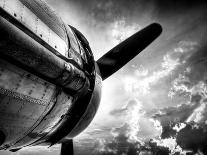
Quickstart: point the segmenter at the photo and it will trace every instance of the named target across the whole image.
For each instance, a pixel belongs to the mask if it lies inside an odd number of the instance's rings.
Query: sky
[[[103,82],[102,100],[98,111],[94,119],[88,128],[82,133],[74,139],[74,149],[76,155],[141,155],[164,154],[185,154],[189,152],[200,155],[207,154],[206,146],[207,136],[207,59],[206,46],[207,48],[207,2],[200,0],[138,0],[51,0],[47,0],[48,4],[60,15],[65,22],[75,27],[83,33],[89,42],[96,60],[116,45],[134,33],[151,23],[156,22],[161,24],[163,28],[162,35],[141,53],[115,74]],[[34,155],[51,154],[57,155],[61,146],[57,145],[50,148],[37,147],[32,149],[23,149],[14,155]]]

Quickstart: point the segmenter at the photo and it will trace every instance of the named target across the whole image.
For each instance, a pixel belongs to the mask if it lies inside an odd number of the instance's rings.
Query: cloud
[[[124,134],[128,137],[128,141],[133,142],[138,142],[142,143],[152,138],[157,136],[161,134],[162,129],[158,121],[155,120],[145,115],[146,112],[145,111],[141,102],[137,100],[134,99],[134,100],[127,101],[129,102],[123,108],[119,108],[112,110],[110,114],[114,117],[116,118],[118,117],[119,119],[124,116],[123,125],[128,127]]]
[[[178,44],[164,55],[163,56],[158,69],[150,73],[149,70],[142,66],[138,66],[134,65],[131,67],[135,69],[133,76],[128,76],[122,81],[125,85],[125,89],[129,94],[130,98],[134,99],[124,107],[113,110],[110,114],[117,117],[125,117],[128,123],[124,124],[126,128],[124,134],[127,138],[129,142],[133,143],[138,142],[144,146],[146,146],[147,141],[152,138],[154,143],[158,146],[168,149],[172,152],[183,152],[182,148],[178,145],[176,139],[177,135],[181,130],[185,128],[187,123],[189,119],[196,121],[204,121],[203,116],[204,111],[206,111],[201,104],[205,97],[205,87],[204,83],[192,82],[192,80],[189,76],[194,69],[189,64],[189,60],[194,54],[197,49],[198,51],[198,43],[193,41],[179,41]],[[146,96],[151,97],[154,88],[156,88],[160,84],[160,80],[164,79],[168,79],[172,74],[178,75],[176,74],[180,75],[172,81],[172,88],[169,89],[168,95],[173,98],[172,94],[177,95],[187,96],[187,97],[184,103],[178,103],[174,106],[166,106],[166,108],[158,109],[153,112],[143,108],[143,100],[141,96]],[[150,127],[151,132],[146,131]],[[118,136],[119,134],[115,135]]]
[[[149,149],[147,144],[145,144],[145,140],[147,142],[151,137],[155,137],[159,135],[161,132],[161,127],[159,123],[159,122],[147,117],[145,117],[145,113],[142,109],[142,105],[139,100],[134,99],[133,100],[129,100],[125,106],[121,108],[118,108],[114,110],[109,113],[114,117],[119,117],[119,118],[124,116],[125,120],[123,124],[119,127],[113,128],[111,131],[111,136],[113,136],[113,140],[105,140],[101,139],[101,140],[97,142],[97,154],[104,154],[102,155],[109,154],[115,155],[124,154],[128,155],[143,154],[152,154],[152,151]]]
[[[121,42],[132,35],[136,32],[140,30],[141,29],[139,25],[134,23],[135,24],[128,25],[130,24],[127,24],[125,19],[122,19],[118,20],[112,23],[111,28],[112,26],[111,34],[112,36],[115,40],[115,44],[117,44]]]
[[[114,129],[113,132],[114,137],[112,141],[109,141],[99,140],[97,144],[96,151],[103,155],[118,155],[123,154],[130,155],[137,154],[141,145],[139,142],[133,142],[133,143],[128,141],[128,136],[127,138],[126,131],[128,130],[128,126],[126,125],[123,126],[119,128]]]
[[[82,0],[69,0],[71,1],[63,0],[59,1],[51,0],[47,1],[57,10],[67,23],[71,24],[77,28],[86,35],[94,52],[95,58],[98,58],[108,51],[113,47],[121,40],[123,40],[119,38],[126,38],[122,36],[128,36],[135,31],[153,22],[153,21],[161,23],[163,27],[164,32],[159,41],[161,43],[159,49],[153,48],[153,50],[157,51],[159,55],[166,47],[178,42],[182,39],[189,38],[193,38],[195,41],[201,33],[198,33],[197,30],[198,27],[202,27],[204,22],[206,21],[205,10],[206,2],[201,0],[197,1],[187,1],[185,0],[177,1],[150,0],[151,1],[139,0],[136,1],[132,0],[127,1],[123,0],[87,0],[87,4]],[[205,28],[203,27],[202,29],[204,32]],[[201,34],[205,37],[204,33]]]
[[[162,146],[169,149],[169,150],[172,154],[181,153],[193,152],[195,153],[202,154],[202,153],[206,154],[207,152],[206,146],[207,134],[206,125],[205,127],[201,127],[194,123],[192,124],[184,123],[180,123],[182,124],[177,124],[172,128],[169,127],[168,130],[164,129],[163,131],[168,133],[168,135],[167,137],[163,136],[163,132],[161,136],[162,137],[152,139],[151,143],[152,142],[159,146]],[[173,133],[171,129],[175,130],[174,131]]]
[[[174,52],[169,52],[163,56],[163,59],[159,67],[159,70],[155,71],[150,74],[148,70],[142,67],[142,74],[144,73],[149,76],[140,77],[139,72],[140,74],[140,70],[139,68],[135,70],[133,75],[131,76],[126,76],[123,78],[123,82],[125,87],[125,90],[130,93],[135,95],[136,96],[149,94],[151,89],[152,84],[153,85],[156,85],[160,80],[167,77],[173,73],[173,71],[175,71],[180,64],[181,66],[180,60],[180,56],[174,56]]]
[[[206,71],[203,70],[204,66],[206,67],[206,63],[202,61],[200,62],[197,55],[203,55],[199,52],[191,54],[190,56],[185,59],[186,68],[183,72],[179,74],[177,78],[172,82],[173,86],[170,90],[170,93],[172,93],[172,89],[175,96],[187,96],[187,102],[179,105],[175,107],[170,107],[162,109],[158,114],[154,114],[153,118],[159,120],[163,128],[163,131],[161,135],[160,139],[153,139],[157,144],[163,146],[168,145],[168,141],[166,142],[165,140],[173,139],[174,146],[179,146],[181,153],[183,148],[185,150],[190,150],[195,153],[199,151],[206,152],[205,147],[206,147],[204,143],[207,139],[206,134],[206,119],[207,121],[206,112],[207,111],[206,104],[207,97],[206,93],[207,87],[206,82]],[[183,50],[179,49],[174,51],[184,53],[186,52]],[[175,150],[169,147],[171,151]]]
[[[205,154],[207,153],[206,144],[207,137],[207,133],[206,130],[200,127],[196,127],[193,125],[187,124],[185,128],[184,128],[178,132],[176,142],[184,149],[193,150],[194,152],[198,152],[196,151],[200,150]]]
[[[186,121],[187,122],[191,122],[204,123],[207,119],[204,115],[206,111],[206,97],[207,99],[206,91],[207,87],[206,83],[207,73],[204,69],[207,65],[205,61],[200,61],[201,58],[202,60],[205,56],[203,49],[199,49],[198,52],[191,54],[186,60],[186,64],[188,64],[186,70],[177,77],[172,83],[172,87],[170,90],[168,95],[172,97],[176,97],[182,95],[182,96],[186,96],[190,99],[189,103],[191,104],[196,102],[200,104],[199,105],[195,107],[191,114]],[[190,48],[193,49],[195,48]],[[202,57],[200,56],[203,55]]]
[[[202,103],[198,108],[196,108],[186,121],[187,122],[193,122],[201,124],[201,123],[205,123],[207,119],[207,117],[205,117],[205,114],[207,110],[206,105],[206,103]]]
[[[96,147],[96,151],[94,152],[95,154],[106,155],[152,155],[157,153],[162,155],[167,154],[165,155],[169,154],[169,150],[168,148],[164,146],[158,145],[152,141],[145,143],[141,143],[137,141],[129,141],[129,137],[127,136],[126,131],[127,131],[129,126],[125,124],[119,128],[117,128],[113,130],[114,134],[113,133],[114,137],[113,140],[109,141],[103,140],[102,139],[97,142]]]
[[[187,129],[187,123],[196,123],[200,127],[204,127],[207,121],[206,106],[205,87],[207,79],[206,69],[207,65],[206,61],[207,57],[206,52],[206,23],[207,19],[206,12],[206,1],[180,0],[152,0],[148,1],[144,0],[127,0],[129,1],[121,0],[88,0],[87,3],[82,0],[63,0],[63,3],[50,0],[50,3],[54,3],[59,9],[66,20],[83,32],[89,40],[96,58],[99,57],[118,43],[133,33],[149,23],[154,21],[160,23],[163,27],[163,35],[151,45],[143,52],[126,66],[121,72],[115,75],[119,78],[114,78],[106,90],[107,94],[101,105],[102,106],[99,115],[96,124],[105,124],[109,129],[105,130],[104,126],[95,126],[95,129],[100,128],[104,130],[86,132],[87,137],[103,138],[104,139],[97,143],[97,148],[102,147],[102,154],[116,154],[120,147],[123,154],[127,154],[130,147],[136,152],[138,149],[136,143],[145,143],[143,150],[139,147],[140,154],[152,154],[153,148],[160,149],[169,155],[168,148],[164,147],[166,143],[177,142],[175,139],[178,134]],[[150,139],[159,137],[163,145],[159,147],[158,142],[150,145],[145,142]],[[117,89],[112,90],[112,85],[122,78],[121,85],[116,85]],[[111,132],[109,128],[114,128]],[[123,87],[124,84],[124,90],[120,91]],[[87,143],[82,142],[83,146]],[[120,144],[124,145],[123,149]],[[112,139],[108,138],[112,135]]]
[[[106,22],[106,21],[110,21],[117,18],[125,16],[133,16],[136,14],[134,13],[146,14],[147,11],[155,10],[159,12],[159,16],[163,13],[174,13],[173,11],[175,10],[180,11],[188,9],[190,9],[196,6],[196,7],[204,5],[206,5],[206,1],[202,0],[195,1],[191,0],[177,0],[175,1],[171,0],[167,1],[161,0],[152,0],[148,2],[144,0],[136,0],[138,1],[130,0],[127,1],[123,0],[118,0],[120,1],[112,0],[104,0],[106,1],[98,0],[88,0],[86,4],[84,2],[83,0],[71,0],[67,3],[71,3],[74,4],[79,7],[80,10],[91,10],[92,16],[98,20]],[[83,3],[85,4],[83,7]]]
[[[173,153],[177,152],[182,152],[182,148],[181,150],[180,146],[177,145],[176,138],[169,137],[171,138],[157,139],[156,139],[151,140],[159,146],[162,146],[166,148],[170,148],[168,149],[172,152],[171,153],[175,154]]]
[[[185,125],[187,124],[181,123],[179,123],[175,125],[172,129],[176,131],[177,132],[178,132],[187,126]]]

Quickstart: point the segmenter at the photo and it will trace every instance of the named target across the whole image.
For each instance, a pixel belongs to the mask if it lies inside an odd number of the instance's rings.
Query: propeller
[[[107,79],[107,78],[117,71],[132,59],[144,49],[151,43],[161,34],[162,30],[162,29],[161,25],[157,23],[153,23],[133,35],[116,46],[96,61],[99,67],[101,75],[103,80]]]
[[[162,30],[162,26],[156,23],[153,23],[140,31],[136,33],[127,39],[116,46],[104,55],[98,60],[96,61],[99,67],[102,78],[104,80],[110,76],[117,71],[132,59],[144,49],[151,43],[161,34]],[[73,145],[73,139],[62,142],[61,149],[61,155],[72,155],[74,154]]]
[[[74,155],[73,142],[73,140],[71,139],[66,141],[65,141],[61,143],[61,155]]]

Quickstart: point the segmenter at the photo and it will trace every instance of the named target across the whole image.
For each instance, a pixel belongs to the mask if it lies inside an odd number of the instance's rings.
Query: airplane
[[[24,147],[37,146],[51,146],[55,144],[61,144],[61,155],[74,154],[73,147],[73,138],[83,131],[90,123],[94,117],[100,103],[102,82],[118,70],[132,59],[144,49],[160,35],[162,31],[161,25],[157,23],[153,23],[133,35],[116,46],[96,61],[94,59],[91,49],[87,40],[82,33],[72,26],[67,24],[42,0],[0,0],[0,150],[9,150],[14,152]]]

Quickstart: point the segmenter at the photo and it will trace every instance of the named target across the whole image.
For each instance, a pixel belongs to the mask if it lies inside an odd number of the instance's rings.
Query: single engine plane
[[[82,33],[72,26],[67,24],[42,0],[0,0],[0,150],[9,150],[14,152],[24,147],[42,145],[46,145],[51,146],[58,143],[62,143],[61,150],[61,155],[73,154],[73,144],[72,139],[86,128],[93,119],[98,108],[101,97],[101,92],[102,82],[122,67],[144,49],[160,35],[162,30],[161,26],[157,23],[153,23],[125,40],[105,54],[95,62],[91,49],[87,40]]]

